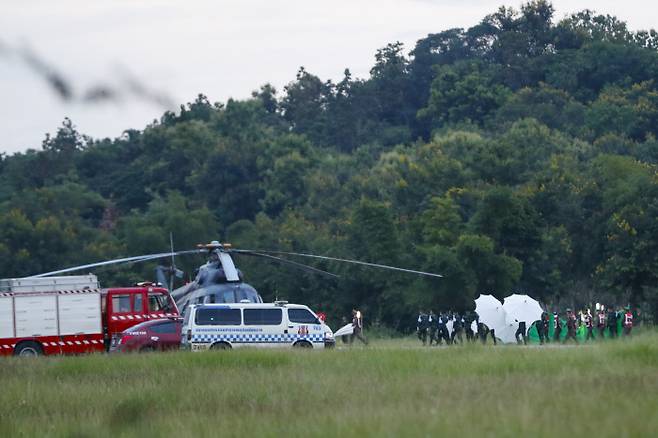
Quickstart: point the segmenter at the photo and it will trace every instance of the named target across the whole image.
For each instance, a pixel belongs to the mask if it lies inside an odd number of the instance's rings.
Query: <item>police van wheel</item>
[[[292,346],[295,348],[312,348],[312,344],[306,341],[299,341]]]
[[[16,356],[33,357],[38,356],[43,354],[43,351],[41,347],[38,343],[31,341],[28,341],[21,343],[15,347],[14,354]]]
[[[231,346],[229,344],[222,342],[214,344],[209,348],[212,350],[227,350],[231,349]]]

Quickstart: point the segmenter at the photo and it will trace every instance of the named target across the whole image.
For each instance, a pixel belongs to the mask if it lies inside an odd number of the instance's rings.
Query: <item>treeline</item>
[[[307,303],[338,318],[359,305],[370,320],[399,329],[408,326],[418,308],[468,310],[480,292],[501,296],[520,290],[553,305],[574,306],[597,302],[642,306],[644,311],[658,316],[658,77],[658,33],[631,31],[614,17],[584,11],[556,22],[552,4],[535,0],[516,9],[501,8],[470,29],[451,29],[420,39],[408,55],[400,42],[379,49],[368,79],[353,78],[347,69],[341,82],[324,81],[303,68],[281,94],[267,84],[246,100],[211,103],[203,95],[141,130],[127,130],[120,138],[97,140],[82,136],[67,118],[54,136],[46,136],[41,149],[2,157],[0,164],[0,277],[16,277],[114,257],[167,251],[171,231],[177,250],[217,238],[243,248],[308,252],[438,272],[446,277],[440,280],[324,262],[313,265],[342,275],[339,280],[320,278],[261,261],[238,259],[238,265],[266,299],[281,298]],[[153,278],[153,265],[96,271],[108,285]],[[191,275],[200,258],[176,260]]]

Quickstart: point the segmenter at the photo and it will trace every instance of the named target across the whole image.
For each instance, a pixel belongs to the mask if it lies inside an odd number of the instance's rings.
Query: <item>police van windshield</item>
[[[309,310],[305,309],[288,309],[288,313],[290,322],[308,324],[321,324],[318,320]]]

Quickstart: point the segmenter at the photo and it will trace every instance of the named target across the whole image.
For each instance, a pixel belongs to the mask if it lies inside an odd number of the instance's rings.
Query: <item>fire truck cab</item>
[[[103,325],[105,329],[105,343],[111,341],[112,337],[137,324],[148,320],[165,318],[178,316],[178,310],[167,289],[158,286],[152,283],[140,283],[133,287],[103,289],[101,303],[103,319]]]
[[[109,347],[112,336],[143,321],[178,315],[178,310],[167,290],[152,283],[141,283],[133,287],[101,289],[95,275],[37,278],[0,279],[0,355],[74,354],[105,351]]]

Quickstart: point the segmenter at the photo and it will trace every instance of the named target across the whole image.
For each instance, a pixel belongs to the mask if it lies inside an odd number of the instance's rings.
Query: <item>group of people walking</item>
[[[540,320],[535,323],[541,344],[550,342],[551,338],[555,342],[561,342],[565,343],[571,340],[578,344],[577,331],[583,326],[585,330],[585,340],[589,341],[597,338],[601,340],[606,339],[606,328],[608,338],[615,338],[619,336],[619,326],[621,321],[622,336],[630,336],[633,328],[634,318],[629,306],[622,310],[616,310],[612,307],[607,310],[603,306],[592,315],[589,309],[576,313],[570,309],[566,309],[566,319],[564,323],[557,311],[553,313],[552,323],[548,313],[544,312]],[[566,336],[561,340],[561,334],[566,329]],[[552,325],[552,337],[550,331]]]
[[[464,343],[464,334],[467,341],[475,341],[477,334],[481,331],[478,327],[477,316],[474,312],[467,312],[463,315],[451,312],[436,314],[431,310],[427,313],[421,310],[418,315],[416,331],[419,339],[425,346],[429,339],[429,345],[441,345],[444,341],[446,345],[457,343]]]
[[[534,325],[536,329],[540,344],[555,342],[566,343],[570,341],[578,343],[577,332],[584,327],[586,341],[595,339],[614,338],[619,337],[619,326],[621,321],[622,336],[630,336],[633,326],[633,314],[628,306],[623,310],[606,309],[602,306],[593,315],[589,309],[577,312],[567,309],[564,321],[558,312],[554,312],[552,316],[547,312],[542,313],[540,320],[530,322],[529,327],[526,321],[519,321],[515,336],[518,344],[527,344],[529,339],[528,333],[530,328]],[[464,334],[467,342],[474,342],[478,340],[485,344],[490,334],[495,346],[497,340],[495,331],[479,321],[477,313],[473,312],[466,312],[462,315],[455,312],[444,312],[436,314],[432,311],[427,312],[420,310],[416,322],[416,331],[418,339],[425,345],[441,345],[444,341],[446,345],[464,342]]]

